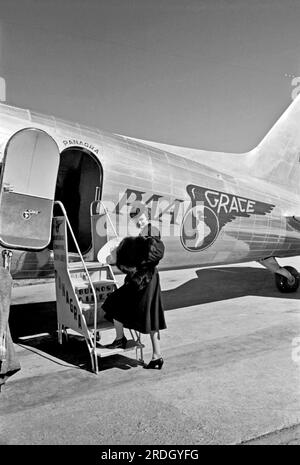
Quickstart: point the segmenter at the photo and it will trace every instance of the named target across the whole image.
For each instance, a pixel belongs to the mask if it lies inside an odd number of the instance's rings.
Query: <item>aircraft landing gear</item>
[[[296,292],[299,286],[300,280],[299,273],[294,267],[288,266],[281,267],[277,262],[275,257],[269,257],[258,262],[260,263],[275,274],[275,283],[278,290],[283,293],[287,293]]]
[[[281,274],[275,273],[275,282],[277,287],[280,292],[285,293],[295,292],[298,289],[299,285],[299,274],[297,270],[293,267],[289,266],[282,267],[289,272],[291,276],[291,278],[289,279]]]

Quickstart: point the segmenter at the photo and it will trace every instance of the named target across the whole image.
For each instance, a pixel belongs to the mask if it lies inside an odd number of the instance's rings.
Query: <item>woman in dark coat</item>
[[[152,359],[146,368],[161,368],[163,364],[163,360],[160,349],[160,340],[159,331],[166,328],[162,302],[159,275],[156,267],[163,256],[164,252],[164,245],[157,235],[153,237],[145,233],[145,227],[143,227],[140,235],[136,237],[128,237],[122,240],[117,249],[117,267],[126,274],[125,280],[123,285],[107,297],[102,309],[106,312],[106,317],[109,321],[113,321],[116,329],[116,340],[108,347],[113,348],[120,347],[125,348],[127,340],[124,334],[124,327],[138,331],[145,334],[150,334],[153,351]]]

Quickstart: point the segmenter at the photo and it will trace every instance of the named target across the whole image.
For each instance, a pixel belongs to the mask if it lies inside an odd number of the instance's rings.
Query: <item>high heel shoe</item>
[[[124,335],[123,337],[119,339],[115,339],[112,343],[106,346],[106,348],[111,349],[121,348],[124,349],[126,348],[127,340],[127,339]]]
[[[162,368],[164,361],[162,357],[161,357],[157,359],[155,359],[150,361],[148,365],[145,366],[146,369],[158,369],[160,370]]]

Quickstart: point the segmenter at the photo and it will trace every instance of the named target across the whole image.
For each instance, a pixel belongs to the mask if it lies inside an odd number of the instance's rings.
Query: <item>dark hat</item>
[[[144,213],[146,213],[146,208],[144,204],[140,203],[135,203],[135,204],[131,209],[129,213],[130,218],[132,219],[136,217],[138,217]]]

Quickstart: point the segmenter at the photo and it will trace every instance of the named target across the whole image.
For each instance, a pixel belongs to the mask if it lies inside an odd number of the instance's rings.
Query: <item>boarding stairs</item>
[[[95,260],[98,248],[93,247],[93,260],[86,261],[80,250],[64,207],[60,200],[54,203],[60,207],[61,215],[53,217],[53,248],[57,305],[58,339],[60,344],[68,341],[68,329],[84,337],[90,354],[92,371],[97,374],[99,370],[98,360],[104,357],[121,354],[135,349],[137,361],[143,362],[143,346],[140,333],[134,330],[129,330],[131,337],[127,342],[126,348],[110,349],[101,344],[101,335],[103,331],[113,328],[113,324],[105,319],[102,306],[107,296],[117,288],[117,283],[111,266],[106,263],[101,263]],[[68,229],[73,240],[77,250],[79,261],[71,261],[68,251]],[[95,226],[98,220],[103,221],[103,213],[95,212],[91,215],[92,229],[92,236],[96,236]],[[102,246],[99,238],[97,246]],[[108,216],[107,210],[104,215]]]

